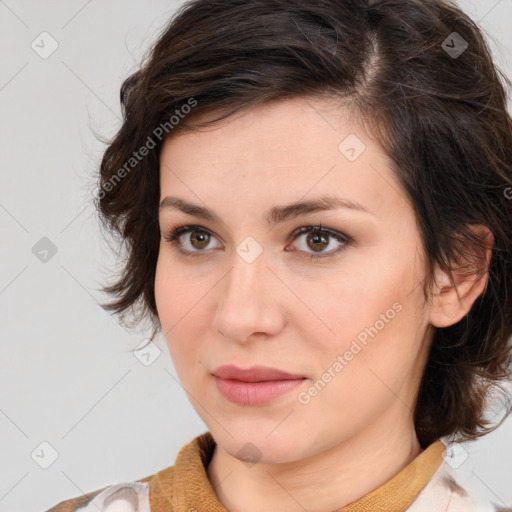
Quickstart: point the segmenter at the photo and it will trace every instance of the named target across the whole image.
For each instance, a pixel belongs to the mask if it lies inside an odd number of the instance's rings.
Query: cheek
[[[157,263],[155,277],[155,300],[158,314],[162,327],[162,332],[165,336],[170,355],[178,374],[181,368],[188,365],[187,360],[193,358],[195,348],[193,341],[199,339],[193,332],[197,322],[192,322],[193,315],[199,311],[193,307],[200,300],[195,297],[194,288],[187,284],[187,277],[181,273],[175,271],[170,263],[164,256],[160,255]]]
[[[406,259],[390,252],[371,264],[367,261],[358,269],[354,266],[335,280],[330,282],[326,297],[323,301],[316,299],[319,315],[333,332],[326,337],[317,336],[311,331],[311,339],[315,341],[319,364],[316,370],[318,378],[330,369],[335,375],[331,398],[345,401],[357,408],[362,406],[361,397],[367,402],[377,402],[382,399],[382,393],[391,393],[385,388],[399,389],[405,380],[413,377],[418,356],[422,348],[423,334],[427,326],[420,272],[420,268],[413,257]],[[342,357],[342,371],[337,364],[338,372],[332,367],[338,361],[338,356]],[[308,293],[306,287],[302,292],[304,296]],[[310,291],[309,300],[314,300]],[[415,254],[409,249],[407,254]]]
[[[189,317],[197,312],[197,307],[206,292],[214,284],[212,278],[207,275],[198,275],[196,271],[189,271],[187,266],[169,255],[169,248],[162,246],[156,266],[155,277],[155,302],[164,333],[172,329],[172,333],[183,323],[190,323]]]
[[[357,318],[345,318],[350,327],[346,328],[341,322],[336,327],[338,335],[336,341],[318,348],[316,355],[311,355],[311,360],[322,361],[317,367],[315,378],[307,392],[311,396],[309,405],[304,408],[304,413],[311,416],[321,416],[324,422],[343,426],[344,436],[356,432],[392,407],[397,407],[406,413],[413,408],[413,398],[421,368],[418,364],[418,355],[421,349],[420,339],[415,336],[416,322],[414,309],[404,304],[390,303],[383,299],[382,307],[376,306],[373,310],[359,312]],[[384,314],[388,323],[378,317],[380,313]]]
[[[173,324],[173,317],[175,316],[176,308],[180,306],[177,300],[177,293],[181,285],[179,279],[175,279],[172,275],[168,264],[160,252],[157,262],[155,274],[155,301],[158,314],[162,327],[162,332],[167,333]]]
[[[298,294],[311,308],[330,330],[322,329],[327,336],[311,337],[325,346],[332,346],[337,349],[346,350],[352,340],[358,339],[362,342],[372,339],[370,332],[374,334],[376,339],[384,339],[389,337],[389,343],[397,342],[401,339],[410,339],[424,319],[417,313],[422,311],[424,300],[418,274],[412,261],[399,261],[393,254],[376,258],[372,257],[364,258],[358,255],[358,261],[354,263],[347,261],[344,269],[331,274],[334,278],[325,279],[321,285],[313,286],[311,281],[298,280],[294,285]],[[320,289],[324,290],[319,294]]]

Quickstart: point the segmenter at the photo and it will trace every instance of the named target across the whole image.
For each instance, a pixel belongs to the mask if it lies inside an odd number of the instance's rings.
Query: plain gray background
[[[190,405],[176,377],[164,339],[154,340],[162,354],[147,367],[129,352],[151,333],[141,327],[140,332],[128,332],[96,304],[106,299],[97,289],[109,276],[115,257],[100,236],[92,201],[95,173],[104,148],[93,135],[112,136],[120,125],[119,88],[181,1],[74,0],[70,1],[0,0],[0,108],[1,171],[0,204],[1,242],[0,309],[2,313],[0,412],[0,512],[33,512],[45,510],[56,503],[114,483],[143,478],[173,464],[179,448],[207,429]],[[492,495],[496,504],[512,506],[512,418],[496,431],[479,441],[464,446],[470,455],[464,465],[473,475],[476,486]],[[512,0],[461,1],[461,5],[487,33],[497,64],[512,77]],[[58,44],[56,51],[44,59],[40,54],[52,50],[52,44]],[[47,261],[41,261],[45,248]]]

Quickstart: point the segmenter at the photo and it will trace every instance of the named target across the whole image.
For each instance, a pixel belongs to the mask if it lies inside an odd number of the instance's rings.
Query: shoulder
[[[189,483],[191,476],[197,480],[202,478],[204,486],[209,485],[204,468],[213,450],[214,442],[210,433],[206,432],[182,447],[178,454],[174,465],[161,470],[147,477],[132,481],[114,484],[59,503],[44,512],[155,512],[160,511],[173,512],[174,508],[170,497],[174,494],[176,485],[180,487],[180,493],[184,495],[190,494],[190,489],[186,487]]]
[[[444,460],[436,472],[428,483],[419,494],[416,499],[407,510],[407,512],[430,512],[441,510],[448,512],[512,512],[512,508],[502,507],[495,503],[489,494],[480,494],[475,490],[476,486],[475,483],[469,475],[459,470],[453,468]]]
[[[127,482],[110,485],[89,493],[59,503],[45,512],[151,512],[149,495],[151,482],[154,475],[140,480]]]

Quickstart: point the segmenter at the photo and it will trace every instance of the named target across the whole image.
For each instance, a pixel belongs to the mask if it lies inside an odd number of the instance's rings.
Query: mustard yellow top
[[[195,438],[180,450],[174,465],[155,474],[137,481],[149,483],[149,498],[150,512],[188,512],[195,509],[199,512],[227,512],[226,508],[220,503],[209,481],[206,470],[213,453],[215,442],[210,433],[207,432]],[[443,453],[447,447],[439,440],[431,444],[408,465],[392,478],[374,490],[336,512],[404,512],[409,507],[443,462]],[[78,508],[86,505],[110,485],[91,493],[58,504],[46,512],[74,512]],[[134,510],[148,510],[139,506],[140,502],[134,501]],[[128,492],[123,500],[130,500]],[[98,511],[97,504],[93,510]]]

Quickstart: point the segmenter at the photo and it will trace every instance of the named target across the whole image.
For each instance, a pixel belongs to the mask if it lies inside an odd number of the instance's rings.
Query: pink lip
[[[245,370],[232,365],[226,365],[218,368],[212,372],[219,392],[227,399],[232,402],[241,405],[262,405],[290,391],[299,385],[304,381],[305,377],[291,374],[276,369],[260,366],[255,366]]]
[[[283,371],[268,367],[262,366],[254,366],[247,369],[243,369],[233,365],[223,365],[214,370],[212,374],[223,379],[230,379],[247,382],[258,382],[267,381],[286,380],[301,379],[306,378],[302,375],[296,375],[287,373]]]

